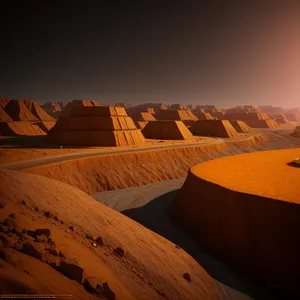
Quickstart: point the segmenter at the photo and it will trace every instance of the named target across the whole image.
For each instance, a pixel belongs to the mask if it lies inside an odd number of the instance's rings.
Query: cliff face
[[[242,151],[253,151],[266,144],[269,138],[264,135],[256,135],[251,138],[228,143],[222,142],[213,144],[190,147],[172,148],[139,152],[133,152],[71,160],[59,163],[55,163],[29,169],[26,172],[37,174],[69,184],[82,190],[89,194],[93,194],[97,192],[138,186],[153,183],[160,181],[182,178],[186,176],[189,168],[204,161],[226,155],[238,154]]]
[[[214,255],[235,266],[247,274],[271,287],[284,295],[299,295],[300,245],[300,191],[296,182],[300,174],[300,169],[290,167],[286,164],[281,165],[281,161],[289,161],[289,156],[294,157],[300,150],[291,149],[248,154],[225,158],[205,163],[191,169],[178,197],[172,204],[170,211],[173,218],[194,235],[198,242]],[[264,157],[260,174],[256,173],[260,155]],[[268,163],[274,161],[274,169],[268,169]],[[228,163],[228,168],[224,168],[226,159]],[[241,159],[245,159],[245,167],[243,164]],[[245,169],[242,173],[239,165]],[[269,171],[272,175],[267,177]],[[276,166],[278,160],[280,165]]]

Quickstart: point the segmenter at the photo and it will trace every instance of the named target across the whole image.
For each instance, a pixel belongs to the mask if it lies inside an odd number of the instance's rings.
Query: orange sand
[[[6,204],[5,208],[0,210],[0,219],[4,220],[11,213],[16,214],[16,222],[22,228],[34,230],[38,228],[49,228],[51,232],[51,237],[55,242],[57,251],[63,251],[67,258],[75,258],[84,270],[84,277],[94,277],[99,282],[107,282],[116,295],[118,299],[137,299],[141,300],[156,299],[163,299],[163,293],[167,299],[181,300],[216,299],[249,299],[249,298],[213,280],[195,260],[182,250],[176,248],[174,244],[115,211],[97,202],[81,191],[57,181],[53,181],[42,177],[11,171],[0,171],[0,191],[2,203]],[[57,272],[45,263],[31,256],[7,248],[2,250],[1,258],[1,291],[8,290],[12,293],[19,293],[25,290],[37,293],[49,293],[72,294],[77,299],[97,299],[84,289],[82,285]],[[93,247],[91,243],[85,236],[87,234],[102,238],[104,245]],[[49,211],[65,222],[63,224],[53,219],[44,218],[43,212]],[[118,257],[112,253],[115,247],[121,247],[124,251],[124,257]],[[193,281],[189,282],[182,275],[188,271]],[[74,231],[67,229],[72,224]],[[34,210],[37,206],[39,211]],[[26,203],[22,204],[23,199]]]
[[[3,136],[33,136],[46,135],[46,133],[37,125],[33,123],[25,121],[13,121],[9,122],[0,122],[0,134]]]
[[[182,189],[171,210],[173,216],[195,236],[201,244],[214,254],[233,264],[255,278],[263,281],[268,285],[284,294],[299,293],[298,285],[300,262],[299,256],[300,248],[300,194],[299,183],[300,169],[286,165],[300,155],[300,148],[284,150],[270,151],[238,155],[210,161],[196,166],[192,168]]]

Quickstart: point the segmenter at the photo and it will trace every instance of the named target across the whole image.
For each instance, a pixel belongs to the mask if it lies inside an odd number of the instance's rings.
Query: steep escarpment
[[[218,159],[201,164],[191,168],[187,178],[176,200],[172,203],[171,212],[172,216],[182,225],[211,253],[238,268],[255,279],[259,280],[288,298],[292,295],[300,295],[298,286],[300,262],[299,256],[300,248],[300,194],[299,183],[300,169],[289,165],[292,160],[300,155],[300,149],[292,149],[251,153]]]
[[[133,187],[165,180],[177,179],[185,177],[189,168],[204,161],[227,155],[237,154],[243,151],[247,152],[251,151],[260,150],[262,146],[268,144],[269,139],[279,137],[272,137],[259,134],[243,140],[239,140],[228,143],[221,141],[216,141],[210,144],[204,144],[197,146],[170,148],[137,152],[132,152],[78,159],[26,169],[25,171],[61,181],[76,187],[90,194],[102,191]]]

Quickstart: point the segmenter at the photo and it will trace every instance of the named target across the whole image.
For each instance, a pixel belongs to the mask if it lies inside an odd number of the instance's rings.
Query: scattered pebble
[[[104,296],[108,298],[110,300],[114,300],[116,299],[116,295],[115,294],[110,288],[107,282],[106,282],[102,285],[103,289],[103,292]]]
[[[2,202],[0,202],[0,207],[1,209],[5,208],[6,204]]]
[[[43,257],[44,253],[44,249],[41,245],[40,243],[32,242],[28,242],[23,244],[21,251],[29,255],[37,258],[40,259]]]
[[[184,279],[190,282],[191,282],[191,278],[189,273],[184,273],[183,276]]]
[[[114,252],[117,256],[122,257],[124,256],[124,250],[122,248],[118,247],[114,249]]]
[[[46,213],[45,211],[45,216],[48,218],[54,218],[55,215],[51,212],[47,211]]]
[[[75,260],[65,260],[60,262],[59,270],[64,274],[70,278],[75,280],[80,283],[82,282],[83,278],[84,270],[83,268],[79,266],[78,262]]]
[[[21,203],[22,204],[26,206],[27,204],[28,203],[24,200],[22,200]]]
[[[95,240],[97,241],[95,241],[98,246],[103,246],[104,245],[103,240],[101,236],[100,236]]]
[[[13,213],[12,212],[9,216],[10,218],[15,219],[16,219],[16,215]]]

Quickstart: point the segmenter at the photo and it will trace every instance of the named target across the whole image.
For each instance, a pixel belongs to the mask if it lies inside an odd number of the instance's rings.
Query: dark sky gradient
[[[240,104],[269,104],[291,106],[300,106],[300,58],[300,26],[300,1],[209,1],[205,4],[200,1],[127,1],[99,1],[97,6],[91,5],[89,1],[82,1],[80,5],[73,2],[40,1],[39,5],[27,0],[21,4],[16,1],[8,1],[0,6],[2,43],[0,97],[33,98],[42,103],[48,101],[67,101],[75,99],[94,99],[106,102],[126,101],[134,103],[149,102],[216,104],[220,106],[228,106]]]

